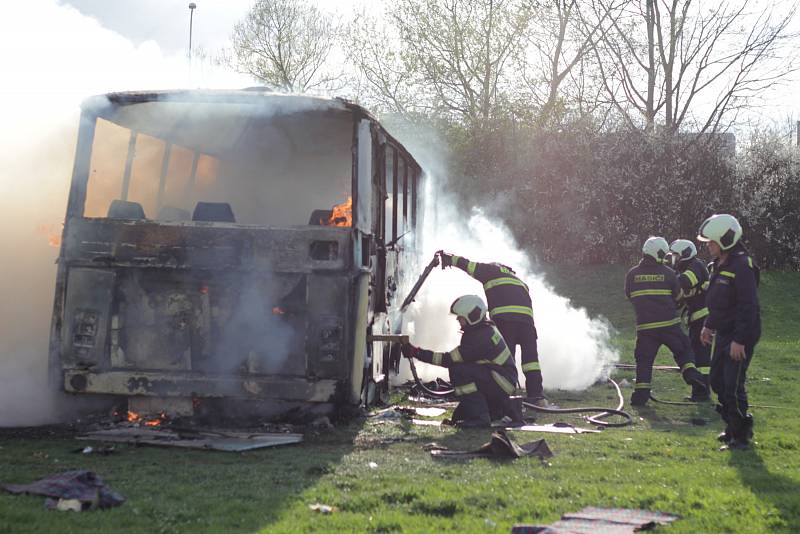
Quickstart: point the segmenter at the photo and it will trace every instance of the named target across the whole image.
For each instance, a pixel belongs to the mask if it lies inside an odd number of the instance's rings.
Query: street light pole
[[[190,10],[190,14],[189,37],[189,44],[188,57],[191,62],[192,50],[192,38],[193,16],[193,12],[196,7],[196,3],[190,2],[188,6]]]

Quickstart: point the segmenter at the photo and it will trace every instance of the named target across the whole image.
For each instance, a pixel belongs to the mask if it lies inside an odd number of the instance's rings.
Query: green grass
[[[302,445],[237,454],[121,446],[119,454],[105,457],[86,456],[69,452],[84,443],[68,439],[5,439],[0,442],[0,481],[18,483],[70,468],[94,469],[129,500],[117,509],[76,514],[44,511],[41,498],[0,494],[0,533],[9,532],[312,532],[507,532],[514,523],[551,523],[563,514],[588,506],[644,508],[681,514],[684,518],[657,531],[674,533],[727,532],[800,532],[800,425],[797,408],[800,341],[800,273],[768,273],[763,276],[761,294],[765,332],[748,375],[752,403],[784,408],[755,408],[757,445],[750,452],[717,452],[715,437],[721,426],[711,407],[654,405],[632,411],[637,421],[635,427],[579,436],[513,433],[520,442],[545,437],[556,454],[546,465],[532,458],[510,462],[433,460],[422,446],[432,440],[461,450],[485,443],[489,432],[357,422],[320,435],[309,435]],[[605,315],[617,328],[624,361],[631,361],[633,319],[629,305],[620,294],[624,269],[617,267],[568,267],[549,279],[557,289],[594,315]],[[584,394],[554,392],[550,397],[565,406],[600,402],[612,404],[614,391],[598,385]],[[655,390],[666,399],[679,399],[688,391],[674,372],[660,372],[655,378]],[[308,510],[308,505],[318,502],[338,507],[334,514],[322,515]],[[658,363],[673,363],[667,353],[660,355]],[[632,379],[631,372],[620,372],[617,377]],[[706,421],[698,427],[692,419]]]

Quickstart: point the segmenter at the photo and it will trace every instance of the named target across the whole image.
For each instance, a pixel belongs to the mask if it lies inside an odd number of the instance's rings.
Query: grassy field
[[[797,407],[800,340],[800,274],[764,274],[761,293],[765,331],[749,373],[751,403],[781,408],[754,408],[757,444],[751,451],[718,453],[715,436],[722,428],[710,404],[695,406],[654,405],[632,410],[637,424],[630,428],[576,436],[516,432],[512,434],[520,443],[544,437],[557,456],[544,463],[532,458],[511,462],[434,460],[422,447],[432,441],[457,449],[468,449],[487,441],[489,431],[413,427],[406,424],[356,421],[332,431],[310,434],[302,445],[237,454],[122,446],[115,456],[86,456],[70,452],[84,444],[65,436],[3,439],[0,443],[0,482],[20,483],[70,468],[87,468],[95,471],[129,500],[117,509],[76,514],[44,511],[40,497],[18,497],[0,492],[0,533],[11,532],[193,532],[507,532],[515,523],[550,523],[566,513],[590,506],[644,508],[680,514],[682,519],[657,531],[674,533],[765,532],[800,532],[800,424]],[[603,314],[620,330],[615,340],[623,350],[623,361],[632,362],[632,313],[621,292],[624,268],[563,268],[549,277],[554,286],[592,314]],[[563,406],[614,402],[613,390],[603,385],[581,394],[552,392],[551,398]],[[657,394],[668,399],[680,400],[687,391],[675,372],[660,372],[654,379]],[[325,516],[308,509],[313,502],[336,506],[337,512]],[[667,353],[660,355],[657,364],[672,364]],[[616,377],[632,379],[631,373],[621,371]],[[538,419],[545,422],[558,420],[549,416]]]

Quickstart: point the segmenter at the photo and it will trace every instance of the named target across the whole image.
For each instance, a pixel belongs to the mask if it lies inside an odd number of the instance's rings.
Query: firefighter
[[[650,397],[653,364],[660,346],[665,345],[671,350],[685,382],[699,388],[705,388],[705,383],[702,375],[696,368],[690,342],[687,336],[680,328],[680,320],[677,315],[676,300],[680,290],[676,274],[673,270],[664,264],[664,260],[669,251],[669,245],[663,237],[650,237],[644,244],[642,250],[643,256],[638,265],[629,270],[625,279],[625,295],[632,303],[635,311],[637,336],[634,354],[636,362],[636,385],[630,401],[634,406],[644,406]]]
[[[727,214],[719,214],[709,217],[699,228],[698,240],[705,242],[712,257],[710,282],[706,298],[706,302],[709,312],[701,332],[701,339],[704,344],[711,346],[710,386],[718,397],[717,410],[726,424],[726,429],[718,438],[727,444],[722,449],[743,449],[748,447],[753,432],[753,418],[748,412],[748,399],[745,386],[747,369],[753,356],[754,349],[761,335],[761,320],[757,290],[760,274],[759,269],[741,242],[742,228],[736,218]]]
[[[513,356],[519,344],[521,352],[521,369],[525,376],[527,396],[531,402],[541,405],[547,405],[543,390],[537,343],[537,333],[534,321],[531,298],[527,285],[519,279],[511,268],[497,263],[478,263],[465,258],[442,252],[441,256],[443,267],[456,266],[482,283],[488,304],[490,317],[500,331]]]
[[[689,337],[697,368],[704,376],[707,386],[708,382],[708,369],[710,365],[710,348],[702,344],[700,337],[705,318],[709,313],[705,303],[706,293],[709,283],[709,274],[705,263],[697,257],[697,249],[692,241],[684,239],[677,239],[670,244],[670,249],[674,262],[674,268],[678,274],[678,279],[681,289],[679,297],[679,304],[683,306],[687,316]],[[709,401],[710,397],[707,387],[701,388],[693,384],[692,393],[688,400],[695,402],[702,402]]]
[[[517,373],[513,358],[502,336],[495,325],[487,319],[487,306],[478,295],[465,295],[452,302],[450,312],[456,315],[463,333],[459,346],[447,352],[435,352],[404,343],[401,349],[404,356],[447,368],[459,403],[453,413],[452,422],[461,426],[488,426],[491,421],[508,417],[512,424],[522,424],[521,409],[517,407],[510,398],[517,380]]]

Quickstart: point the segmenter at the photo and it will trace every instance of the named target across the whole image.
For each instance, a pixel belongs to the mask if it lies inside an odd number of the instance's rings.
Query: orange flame
[[[159,426],[166,421],[167,417],[164,412],[161,413],[155,418],[144,419],[139,413],[132,411],[127,411],[127,421],[133,423],[138,423],[143,424],[148,427],[155,427]]]
[[[348,197],[346,201],[341,204],[338,204],[333,207],[331,216],[325,224],[327,226],[348,227],[352,226],[352,197]]]

